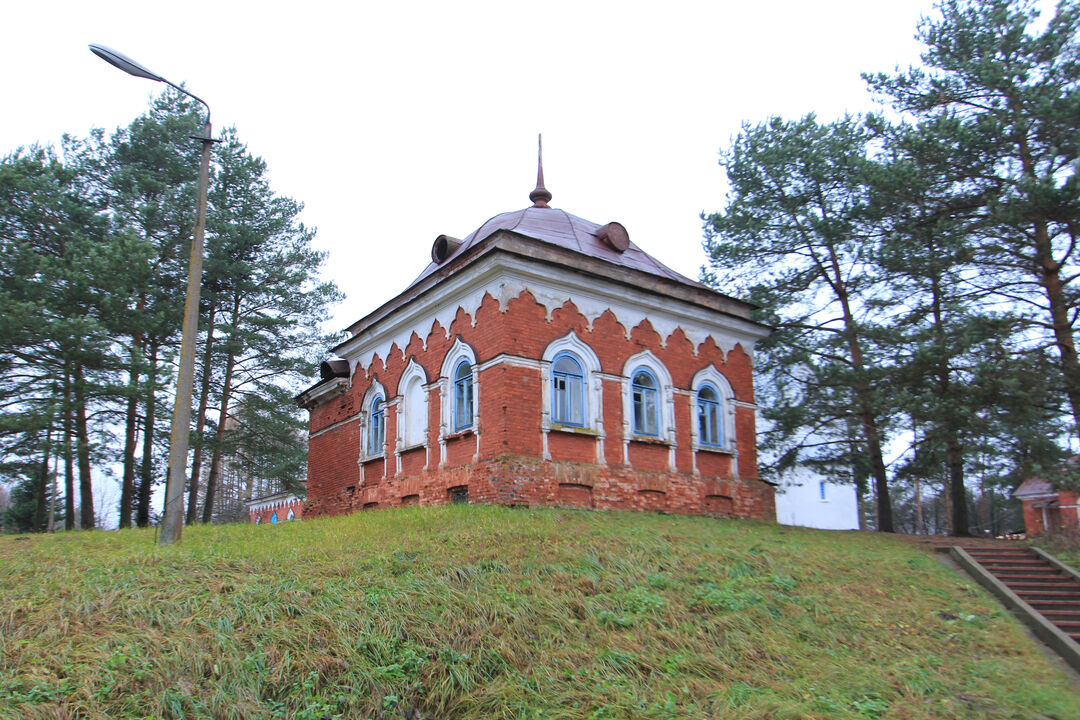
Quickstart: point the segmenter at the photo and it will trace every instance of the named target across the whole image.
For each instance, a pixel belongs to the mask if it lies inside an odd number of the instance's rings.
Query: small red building
[[[596,224],[549,206],[541,168],[531,207],[494,216],[462,241],[442,234],[432,245],[431,262],[406,290],[348,328],[350,337],[331,350],[336,357],[322,364],[320,380],[296,398],[310,413],[307,510],[315,515],[397,505],[478,502],[514,505],[554,505],[775,519],[774,487],[758,478],[752,360],[754,344],[769,330],[750,319],[751,306],[671,271],[632,243],[620,223]]]
[[[283,492],[253,500],[248,503],[250,522],[254,524],[285,522],[296,519],[300,519],[303,513],[303,501],[295,495],[289,492]]]
[[[1078,493],[1073,491],[1055,490],[1049,481],[1036,477],[1027,478],[1012,494],[1021,501],[1026,533],[1028,537],[1066,534],[1074,537],[1080,534],[1080,506]]]

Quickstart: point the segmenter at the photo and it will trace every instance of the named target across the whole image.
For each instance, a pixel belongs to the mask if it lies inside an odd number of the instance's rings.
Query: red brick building
[[[1043,535],[1077,537],[1080,533],[1080,496],[1077,492],[1055,489],[1048,480],[1037,477],[1032,477],[1027,479],[1013,492],[1013,496],[1021,501],[1026,534],[1029,538]]]
[[[303,501],[295,495],[287,491],[253,500],[248,503],[249,521],[254,524],[287,522],[287,521],[301,519],[303,512]]]
[[[316,515],[398,505],[464,502],[585,507],[775,519],[774,489],[757,476],[752,350],[768,329],[750,319],[751,307],[670,270],[633,244],[620,223],[598,225],[550,206],[541,170],[530,208],[496,215],[462,241],[443,235],[433,243],[431,262],[405,291],[350,327],[351,337],[331,350],[336,357],[322,364],[320,381],[296,398],[310,413],[307,512]]]

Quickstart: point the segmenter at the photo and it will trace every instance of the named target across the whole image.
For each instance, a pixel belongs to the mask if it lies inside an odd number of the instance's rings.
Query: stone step
[[[1028,580],[1016,583],[1007,582],[999,578],[1002,583],[1018,595],[1023,595],[1022,590],[1035,590],[1035,592],[1051,592],[1080,593],[1080,585],[1063,583],[1039,583]]]
[[[1049,600],[1042,599],[1025,598],[1025,602],[1041,612],[1048,610],[1074,610],[1080,613],[1080,596],[1073,599]]]
[[[1029,603],[1033,600],[1048,600],[1073,601],[1078,595],[1074,592],[1049,590],[1038,590],[1020,591],[1013,589],[1013,592]]]
[[[1005,570],[988,568],[992,573],[999,577],[1007,577],[1011,579],[1024,579],[1053,580],[1060,579],[1064,581],[1074,581],[1076,580],[1061,573],[1055,569],[1049,567],[1041,570],[1024,569],[1018,570]]]

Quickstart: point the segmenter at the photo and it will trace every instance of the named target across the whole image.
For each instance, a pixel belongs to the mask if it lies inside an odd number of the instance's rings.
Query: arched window
[[[270,522],[273,523],[277,523],[278,521],[278,516],[275,510],[270,517]]]
[[[720,397],[718,392],[712,384],[702,384],[697,394],[697,420],[698,440],[700,444],[717,447],[723,447],[723,425],[720,413]]]
[[[473,349],[459,337],[444,357],[439,374],[440,432],[441,457],[439,463],[446,463],[445,448],[445,439],[453,434],[476,428],[478,421],[478,407],[480,388],[479,368]]]
[[[262,518],[261,513],[260,515],[256,515],[255,520],[255,524],[261,524],[262,520]]]
[[[566,425],[585,426],[584,373],[581,362],[574,354],[564,352],[557,355],[552,364],[552,397],[551,414],[553,423]]]
[[[659,436],[659,407],[658,396],[659,384],[656,378],[649,370],[643,368],[635,371],[632,378],[633,433],[637,435]]]
[[[367,450],[367,455],[378,455],[384,453],[385,439],[385,422],[384,399],[381,394],[375,396],[371,403],[369,414]]]
[[[736,447],[735,406],[735,398],[730,384],[726,377],[712,365],[708,365],[697,372],[692,379],[691,388],[695,401],[690,408],[690,415],[693,443],[696,448],[714,451],[734,452]]]
[[[453,428],[455,432],[461,431],[471,427],[473,422],[473,381],[472,368],[468,360],[463,359],[456,367],[454,374]]]
[[[397,436],[399,450],[417,447],[426,443],[428,423],[428,397],[425,389],[426,375],[423,369],[415,360],[411,360],[402,375],[399,384],[398,429]]]
[[[670,373],[664,364],[649,351],[642,351],[627,359],[623,367],[622,393],[624,441],[628,444],[636,439],[652,438],[661,441],[673,448],[676,444],[674,413],[674,388]]]
[[[291,521],[295,519],[295,515],[294,510],[290,509],[287,516],[287,520]]]

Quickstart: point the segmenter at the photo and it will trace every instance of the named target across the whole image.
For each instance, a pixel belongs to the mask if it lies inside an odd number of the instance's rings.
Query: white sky
[[[111,130],[134,119],[164,86],[126,75],[90,54],[88,42],[113,47],[205,99],[212,108],[215,131],[234,124],[253,152],[267,160],[274,188],[307,204],[303,221],[318,228],[317,246],[329,252],[326,274],[348,295],[326,327],[340,330],[404,289],[428,262],[431,243],[442,232],[461,239],[494,214],[527,206],[535,178],[537,132],[544,133],[546,183],[556,206],[595,222],[620,221],[641,248],[693,279],[704,261],[700,213],[721,208],[726,181],[716,156],[745,122],[757,123],[776,113],[792,119],[811,111],[826,119],[875,107],[858,73],[917,63],[916,22],[932,10],[930,0],[787,0],[771,2],[416,2],[408,3],[240,2],[38,2],[11,3],[4,9],[5,38],[0,47],[5,111],[0,119],[0,154],[34,142],[58,144],[62,132],[83,135],[94,125]]]

